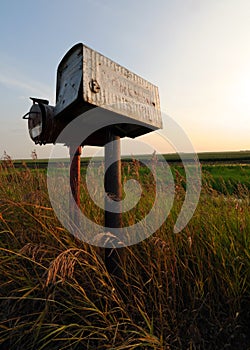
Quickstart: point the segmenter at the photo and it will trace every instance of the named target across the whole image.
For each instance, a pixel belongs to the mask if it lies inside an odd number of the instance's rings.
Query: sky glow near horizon
[[[148,80],[159,87],[162,112],[174,119],[187,134],[197,152],[243,150],[250,149],[249,139],[250,133],[250,2],[246,0],[213,0],[209,1],[187,0],[135,0],[119,1],[109,0],[37,1],[25,0],[21,2],[4,0],[1,4],[0,89],[1,99],[0,158],[5,151],[14,158],[30,158],[32,149],[36,149],[39,158],[48,158],[52,146],[41,147],[35,145],[28,136],[27,123],[20,118],[29,110],[31,103],[29,96],[49,99],[51,104],[55,104],[56,70],[62,57],[76,42],[81,42]],[[173,147],[161,143],[160,138],[152,133],[141,138],[145,142],[149,140],[156,143],[163,153],[174,152]],[[130,154],[136,151],[133,142],[124,141],[123,152]],[[67,149],[62,147],[62,157],[67,155]],[[138,153],[144,152],[138,146]],[[163,134],[167,127],[164,122]]]

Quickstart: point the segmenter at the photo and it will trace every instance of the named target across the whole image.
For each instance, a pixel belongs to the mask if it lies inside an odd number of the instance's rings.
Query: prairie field
[[[196,211],[187,226],[179,233],[173,233],[173,228],[185,197],[185,171],[176,161],[170,166],[175,180],[175,194],[174,203],[166,222],[151,236],[142,242],[123,249],[124,259],[120,262],[121,278],[110,275],[103,260],[103,252],[71,235],[62,225],[55,215],[49,199],[47,188],[46,168],[37,163],[32,167],[20,162],[17,166],[9,160],[0,164],[0,349],[16,350],[109,349],[117,350],[134,349],[170,350],[219,349],[250,349],[250,164],[218,162],[214,159],[209,163],[202,163],[202,190]],[[123,221],[128,225],[132,225],[148,213],[148,203],[153,204],[154,184],[151,173],[135,161],[124,161],[122,167],[123,179],[136,178],[142,185],[143,191],[140,203],[133,209],[124,214]],[[103,224],[104,211],[95,205],[88,196],[85,180],[86,164],[82,164],[81,209],[95,222]]]

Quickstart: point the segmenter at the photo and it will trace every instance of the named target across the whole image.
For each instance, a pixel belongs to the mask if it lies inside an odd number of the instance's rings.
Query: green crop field
[[[121,264],[122,277],[118,279],[108,273],[103,260],[103,251],[79,240],[68,232],[56,218],[49,199],[46,180],[46,161],[27,164],[20,162],[2,162],[0,168],[0,349],[50,350],[75,349],[103,350],[148,349],[156,350],[235,349],[248,350],[250,346],[250,215],[249,207],[250,195],[250,176],[249,153],[240,151],[237,155],[203,155],[202,166],[202,188],[198,206],[188,225],[178,235],[172,231],[185,197],[186,178],[184,170],[176,157],[172,156],[171,170],[175,179],[175,196],[173,206],[166,221],[157,232],[139,244],[122,249],[125,257]],[[123,224],[132,225],[146,215],[153,204],[155,192],[152,174],[137,162],[124,159],[123,164],[123,179],[136,178],[142,185],[142,196],[138,206],[123,214]],[[103,210],[96,206],[89,197],[84,179],[86,165],[82,162],[81,209],[92,220],[102,226],[104,219]]]

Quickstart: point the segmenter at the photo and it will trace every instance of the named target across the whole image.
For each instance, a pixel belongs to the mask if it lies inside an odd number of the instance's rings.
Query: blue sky
[[[51,147],[37,147],[29,138],[26,123],[21,118],[30,108],[29,96],[49,99],[52,105],[55,101],[56,69],[61,59],[70,47],[80,41],[145,78],[159,87],[162,111],[173,118],[184,130],[192,142],[196,151],[249,150],[250,119],[250,0],[153,0],[128,0],[124,1],[112,0],[56,0],[32,1],[2,0],[0,15],[1,40],[0,51],[0,119],[1,123],[0,136],[0,157],[6,151],[14,158],[30,158],[32,149],[36,149],[39,158],[49,157]],[[162,152],[171,151],[168,147],[162,145]],[[145,140],[155,138],[151,133]],[[167,127],[164,123],[163,135]],[[154,142],[160,142],[156,137]]]

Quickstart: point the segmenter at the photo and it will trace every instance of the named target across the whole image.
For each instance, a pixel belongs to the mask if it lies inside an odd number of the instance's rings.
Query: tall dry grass
[[[250,345],[250,261],[249,236],[250,228],[249,193],[247,189],[239,185],[237,196],[222,195],[213,188],[209,179],[205,178],[198,208],[188,226],[179,234],[173,234],[173,227],[185,195],[185,179],[176,171],[176,195],[174,205],[166,223],[152,236],[141,243],[126,249],[126,258],[122,266],[123,278],[118,281],[109,275],[99,251],[70,235],[61,225],[55,216],[50,204],[46,188],[46,174],[38,170],[30,170],[25,165],[19,171],[6,164],[0,169],[0,349],[50,350],[73,349],[165,349],[248,349]],[[127,223],[133,223],[148,212],[147,201],[154,190],[151,177],[135,162],[124,168],[124,177],[135,176],[143,182],[145,189],[142,199],[142,204],[124,218]],[[83,181],[82,201],[85,212],[97,221],[102,221],[102,212],[93,205],[84,191],[85,186]]]

